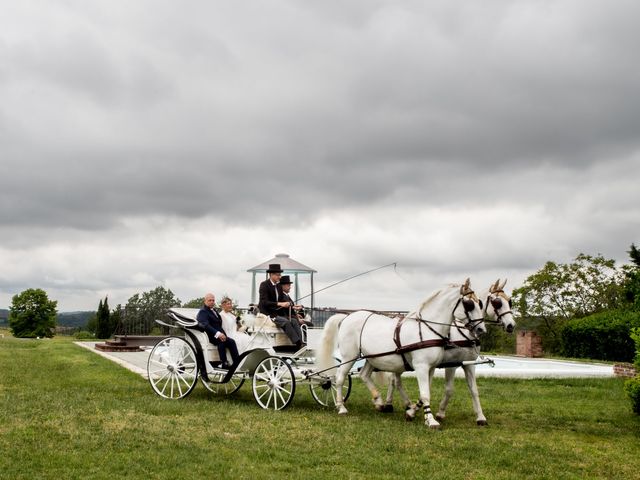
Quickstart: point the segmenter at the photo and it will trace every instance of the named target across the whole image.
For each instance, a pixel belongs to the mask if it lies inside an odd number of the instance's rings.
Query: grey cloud
[[[85,234],[121,232],[129,219],[170,218],[183,223],[217,221],[226,228],[313,229],[317,221],[350,212],[346,224],[361,216],[382,229],[397,212],[439,208],[448,213],[485,210],[488,219],[506,204],[530,215],[529,225],[557,230],[530,234],[527,219],[518,222],[521,236],[496,243],[501,231],[471,233],[479,249],[451,248],[455,261],[407,241],[397,248],[378,238],[349,242],[334,238],[350,256],[367,265],[398,257],[411,268],[461,272],[471,264],[487,270],[497,263],[511,269],[527,268],[551,255],[572,255],[577,250],[619,251],[618,244],[637,230],[637,192],[628,182],[639,174],[640,70],[636,60],[638,6],[635,2],[500,2],[478,5],[390,1],[283,3],[278,4],[197,2],[190,7],[144,2],[125,7],[71,2],[41,5],[42,12],[21,4],[13,5],[0,20],[0,229],[4,248],[45,245],[50,234],[59,242]],[[527,234],[536,241],[555,239],[526,249]],[[417,235],[429,235],[422,225]]]

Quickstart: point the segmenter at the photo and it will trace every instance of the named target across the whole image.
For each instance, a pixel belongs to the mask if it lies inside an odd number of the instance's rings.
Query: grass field
[[[640,418],[633,415],[619,379],[569,380],[529,380],[479,379],[479,387],[489,427],[477,427],[464,381],[457,381],[457,393],[449,407],[447,420],[440,431],[428,431],[421,422],[405,423],[399,403],[394,414],[378,414],[372,409],[365,387],[356,379],[346,418],[315,404],[306,385],[299,385],[292,407],[282,412],[263,411],[255,404],[248,384],[231,397],[214,397],[200,385],[184,400],[168,401],[154,395],[146,380],[72,343],[71,339],[35,340],[12,339],[0,338],[0,479],[41,479],[136,478],[157,479],[208,478],[330,478],[343,479],[422,478],[507,479],[640,478]],[[434,380],[435,405],[442,395],[442,380]],[[411,378],[406,382],[414,397],[418,389]]]

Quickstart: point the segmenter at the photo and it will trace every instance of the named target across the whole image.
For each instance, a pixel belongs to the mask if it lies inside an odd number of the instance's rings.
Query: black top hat
[[[281,268],[280,264],[270,264],[268,269],[266,273],[282,273],[283,271]]]
[[[279,282],[279,284],[290,284],[294,283],[290,280],[290,276],[286,275],[287,276],[282,276]]]

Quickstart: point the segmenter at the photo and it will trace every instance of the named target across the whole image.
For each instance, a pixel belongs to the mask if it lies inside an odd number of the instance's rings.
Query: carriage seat
[[[251,327],[251,331],[255,334],[262,334],[268,336],[273,347],[284,346],[292,346],[293,344],[284,331],[273,322],[269,316],[261,313],[257,313],[253,315],[254,318]]]
[[[200,309],[190,308],[170,308],[168,314],[177,324],[191,331],[201,346],[206,355],[208,361],[213,362],[219,362],[220,360],[218,351],[216,346],[209,342],[209,338],[199,325],[197,321],[197,315]]]

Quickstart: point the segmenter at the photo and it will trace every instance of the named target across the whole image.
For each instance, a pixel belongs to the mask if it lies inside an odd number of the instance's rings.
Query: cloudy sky
[[[387,268],[318,294],[316,304],[326,306],[410,309],[441,285],[470,277],[477,289],[506,276],[512,289],[549,260],[567,262],[580,252],[626,261],[630,242],[640,243],[640,67],[639,1],[431,1],[390,0],[170,1],[0,1],[0,307],[9,307],[12,296],[27,288],[44,288],[62,311],[95,308],[100,298],[109,295],[110,304],[125,303],[130,296],[162,284],[186,302],[209,291],[232,294],[242,305],[250,301],[251,275],[245,270],[283,252],[317,270],[316,287],[395,261],[398,269]]]

